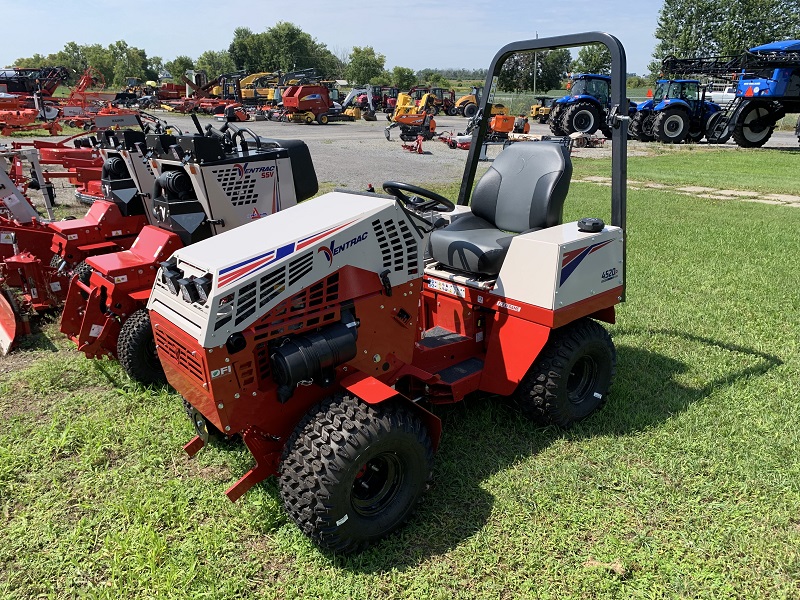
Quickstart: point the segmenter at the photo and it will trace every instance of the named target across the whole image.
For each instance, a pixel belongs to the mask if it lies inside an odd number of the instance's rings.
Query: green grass
[[[401,532],[359,556],[341,557],[320,553],[284,515],[273,482],[258,485],[234,505],[221,492],[251,466],[250,454],[240,446],[207,448],[190,461],[180,448],[192,435],[178,396],[167,389],[148,390],[129,382],[114,362],[85,360],[58,337],[55,324],[47,324],[37,343],[1,360],[0,397],[0,597],[177,598],[794,598],[800,596],[800,411],[800,275],[794,257],[800,213],[794,208],[698,199],[655,190],[629,191],[628,298],[610,329],[618,351],[618,375],[606,408],[569,432],[535,427],[497,399],[476,400],[437,411],[445,424],[432,487],[416,516]],[[564,217],[608,216],[608,188],[573,182]],[[763,170],[780,169],[770,155]]]
[[[635,181],[660,183],[669,185],[696,186],[774,193],[799,194],[797,171],[800,148],[765,149],[717,148],[712,146],[694,145],[677,147],[651,143],[647,148],[651,155],[645,156],[629,156],[628,161],[628,178]],[[574,161],[574,178],[595,175],[609,175],[611,159]]]

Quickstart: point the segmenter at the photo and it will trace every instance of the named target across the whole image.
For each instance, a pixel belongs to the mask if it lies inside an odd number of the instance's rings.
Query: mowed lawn
[[[112,361],[87,361],[58,336],[56,323],[47,324],[33,343],[0,361],[0,597],[20,599],[39,597],[162,598],[800,598],[800,304],[800,209],[752,203],[708,200],[654,190],[629,191],[628,298],[610,329],[618,351],[617,380],[604,410],[568,432],[532,425],[498,397],[476,400],[437,411],[445,425],[433,485],[416,515],[401,532],[362,554],[343,558],[318,551],[285,516],[273,481],[258,486],[233,505],[222,492],[251,466],[251,456],[242,446],[207,448],[190,461],[180,447],[193,436],[178,396],[169,389],[146,389],[131,383]],[[673,184],[682,165],[693,171],[681,184],[710,185],[712,176],[726,181],[725,189],[761,189],[788,194],[798,193],[798,152],[771,151],[700,152],[690,149],[630,161],[629,178]],[[587,183],[573,183],[565,217],[608,216],[608,188]],[[607,173],[602,162],[576,160],[576,175]],[[696,169],[700,155],[707,168]]]

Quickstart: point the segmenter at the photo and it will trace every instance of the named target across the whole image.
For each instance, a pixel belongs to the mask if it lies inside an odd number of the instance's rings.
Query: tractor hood
[[[239,228],[180,249],[160,268],[147,306],[177,324],[206,348],[223,344],[231,334],[245,329],[278,303],[344,268],[373,273],[376,287],[401,285],[421,275],[425,230],[392,198],[383,195],[353,192],[332,192],[279,212]]]

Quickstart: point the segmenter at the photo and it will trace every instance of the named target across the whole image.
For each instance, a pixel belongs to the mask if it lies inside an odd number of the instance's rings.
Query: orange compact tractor
[[[180,249],[160,266],[148,304],[156,346],[169,383],[186,399],[198,436],[186,446],[193,455],[211,435],[241,436],[257,464],[227,491],[232,500],[269,475],[277,475],[283,504],[302,531],[323,547],[339,552],[356,551],[385,536],[406,521],[429,484],[442,427],[435,406],[460,401],[470,395],[515,396],[527,415],[568,428],[605,404],[616,368],[615,348],[602,322],[613,323],[625,289],[624,253],[626,129],[613,111],[612,225],[591,217],[568,223],[561,220],[573,173],[567,146],[553,142],[516,143],[503,150],[472,190],[482,141],[491,111],[485,111],[470,150],[457,204],[435,193],[404,183],[384,182],[385,194],[338,190],[271,215],[252,224]],[[504,62],[518,52],[601,43],[610,48],[615,104],[625,100],[625,57],[621,44],[609,34],[594,33],[510,43],[494,57],[485,86],[490,89]]]

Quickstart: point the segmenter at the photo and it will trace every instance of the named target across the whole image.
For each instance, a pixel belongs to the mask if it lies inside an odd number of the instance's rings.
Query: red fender
[[[343,379],[340,383],[342,387],[368,404],[376,405],[394,397],[401,397],[407,404],[423,421],[430,436],[434,451],[438,449],[442,428],[441,421],[438,417],[407,398],[388,385],[371,376],[358,372]]]
[[[479,386],[482,391],[504,395],[510,395],[538,356],[548,340],[551,329],[549,327],[515,317],[507,313],[495,313],[487,348],[486,357]]]

